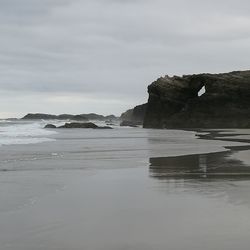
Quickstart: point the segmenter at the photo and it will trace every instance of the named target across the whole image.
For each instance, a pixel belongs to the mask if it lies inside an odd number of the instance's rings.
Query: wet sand
[[[249,150],[250,152],[250,146],[236,146],[234,147],[224,147],[230,151],[202,154],[187,155],[174,157],[162,157],[150,158],[150,172],[152,176],[160,178],[231,178],[244,178],[248,179],[250,176],[250,166],[248,163],[250,159]]]
[[[33,145],[1,147],[0,156],[0,250],[70,250],[166,250],[209,250],[213,249],[228,250],[249,250],[250,219],[250,186],[249,165],[234,156],[249,151],[247,140],[243,143],[210,139],[196,139],[194,133],[174,131],[156,131],[136,129],[118,131],[94,132],[65,131],[55,136],[58,141]]]

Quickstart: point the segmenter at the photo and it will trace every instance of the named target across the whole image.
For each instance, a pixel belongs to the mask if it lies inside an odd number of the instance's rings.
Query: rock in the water
[[[108,126],[98,126],[98,127],[94,129],[114,129],[112,127]]]
[[[122,121],[120,124],[120,126],[125,126],[134,127],[138,127],[138,124],[136,122],[130,121]]]
[[[83,128],[100,129],[113,129],[112,127],[108,126],[100,126],[100,127],[95,124],[90,122],[86,123],[73,122],[71,123],[65,123],[64,125],[57,127],[55,125],[51,124],[47,124],[44,128]]]
[[[116,126],[116,124],[107,122],[105,122],[107,126]]]
[[[250,128],[250,71],[237,71],[235,72],[220,74],[208,74],[186,75],[180,77],[176,76],[172,77],[167,76],[159,79],[148,87],[149,99],[144,121],[144,128]],[[206,92],[199,96],[198,94],[202,88]]]
[[[71,123],[66,123],[62,126],[58,127],[61,128],[92,128],[94,129],[99,127],[95,124],[90,122],[86,123],[83,123],[73,122]]]
[[[43,128],[56,128],[56,126],[52,124],[48,124]]]
[[[136,126],[137,125],[142,125],[144,120],[145,112],[146,112],[147,104],[141,104],[143,105],[139,105],[132,109],[130,109],[123,113],[120,118],[122,120],[121,125],[122,126],[128,126],[126,125],[122,125],[122,124],[130,122],[132,124]]]

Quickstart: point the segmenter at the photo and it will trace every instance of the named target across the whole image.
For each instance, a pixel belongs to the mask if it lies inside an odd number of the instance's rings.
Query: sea
[[[47,136],[55,134],[55,132],[54,131],[50,131],[43,129],[44,125],[48,123],[45,121],[36,121],[14,120],[7,120],[4,119],[0,120],[0,146],[7,145],[12,145],[23,144],[21,145],[50,141],[53,139],[47,138]]]
[[[78,129],[43,129],[48,122],[59,126],[68,121],[20,120],[0,120],[0,250],[167,250],[248,250],[250,229],[250,144],[250,130],[225,130],[217,132],[222,136],[217,138],[201,137],[212,131],[165,130],[122,127],[114,125],[112,130]],[[93,121],[99,125],[104,125],[104,122]]]

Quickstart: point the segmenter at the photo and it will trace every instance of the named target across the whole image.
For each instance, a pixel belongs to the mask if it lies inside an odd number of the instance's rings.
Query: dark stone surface
[[[147,106],[147,104],[141,104],[143,105],[139,105],[132,109],[130,109],[123,113],[120,118],[122,120],[121,124],[130,122],[131,124],[138,125],[142,125],[143,123],[144,118]],[[123,126],[128,126],[126,125],[125,125]]]
[[[47,124],[44,128],[57,128],[55,125],[51,124]]]
[[[138,123],[131,121],[122,121],[120,124],[120,126],[125,126],[134,127],[138,127]]]
[[[94,129],[105,129],[103,130],[108,129],[114,129],[112,127],[108,126],[99,126]]]
[[[66,123],[62,126],[58,127],[59,128],[92,128],[94,129],[99,127],[95,124],[90,122],[86,123],[83,123],[73,122],[71,123]]]
[[[148,104],[144,120],[144,127],[147,128],[250,128],[250,71],[237,71],[235,72],[220,74],[203,74],[178,76],[170,77],[168,76],[160,78],[151,84],[148,88],[149,97]],[[198,92],[203,88],[201,87],[205,87],[206,91],[202,96],[198,96]]]
[[[112,127],[108,126],[97,126],[96,124],[89,122],[85,123],[73,122],[71,123],[65,123],[64,125],[57,127],[55,125],[51,124],[47,124],[44,128],[83,128],[100,129],[113,129]]]

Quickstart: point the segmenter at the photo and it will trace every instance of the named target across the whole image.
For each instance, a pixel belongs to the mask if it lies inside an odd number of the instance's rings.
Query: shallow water
[[[201,250],[219,249],[224,250],[249,250],[250,218],[250,177],[240,174],[248,172],[248,167],[238,159],[233,160],[232,155],[238,152],[229,152],[222,145],[244,145],[236,142],[209,141],[196,139],[195,132],[185,131],[149,130],[121,128],[109,131],[79,130],[63,130],[48,137],[54,141],[35,144],[2,146],[0,150],[0,217],[0,250],[43,250],[47,249],[74,250],[166,250]],[[228,166],[235,175],[229,175]],[[224,151],[225,152],[212,154],[206,153]],[[211,172],[218,174],[210,177]],[[193,156],[175,156],[191,154]]]
[[[20,145],[37,143],[42,142],[52,141],[53,139],[47,137],[56,133],[56,131],[48,130],[43,129],[43,128],[46,123],[45,121],[36,121],[30,122],[32,121],[18,120],[0,120],[0,146],[7,145]]]

